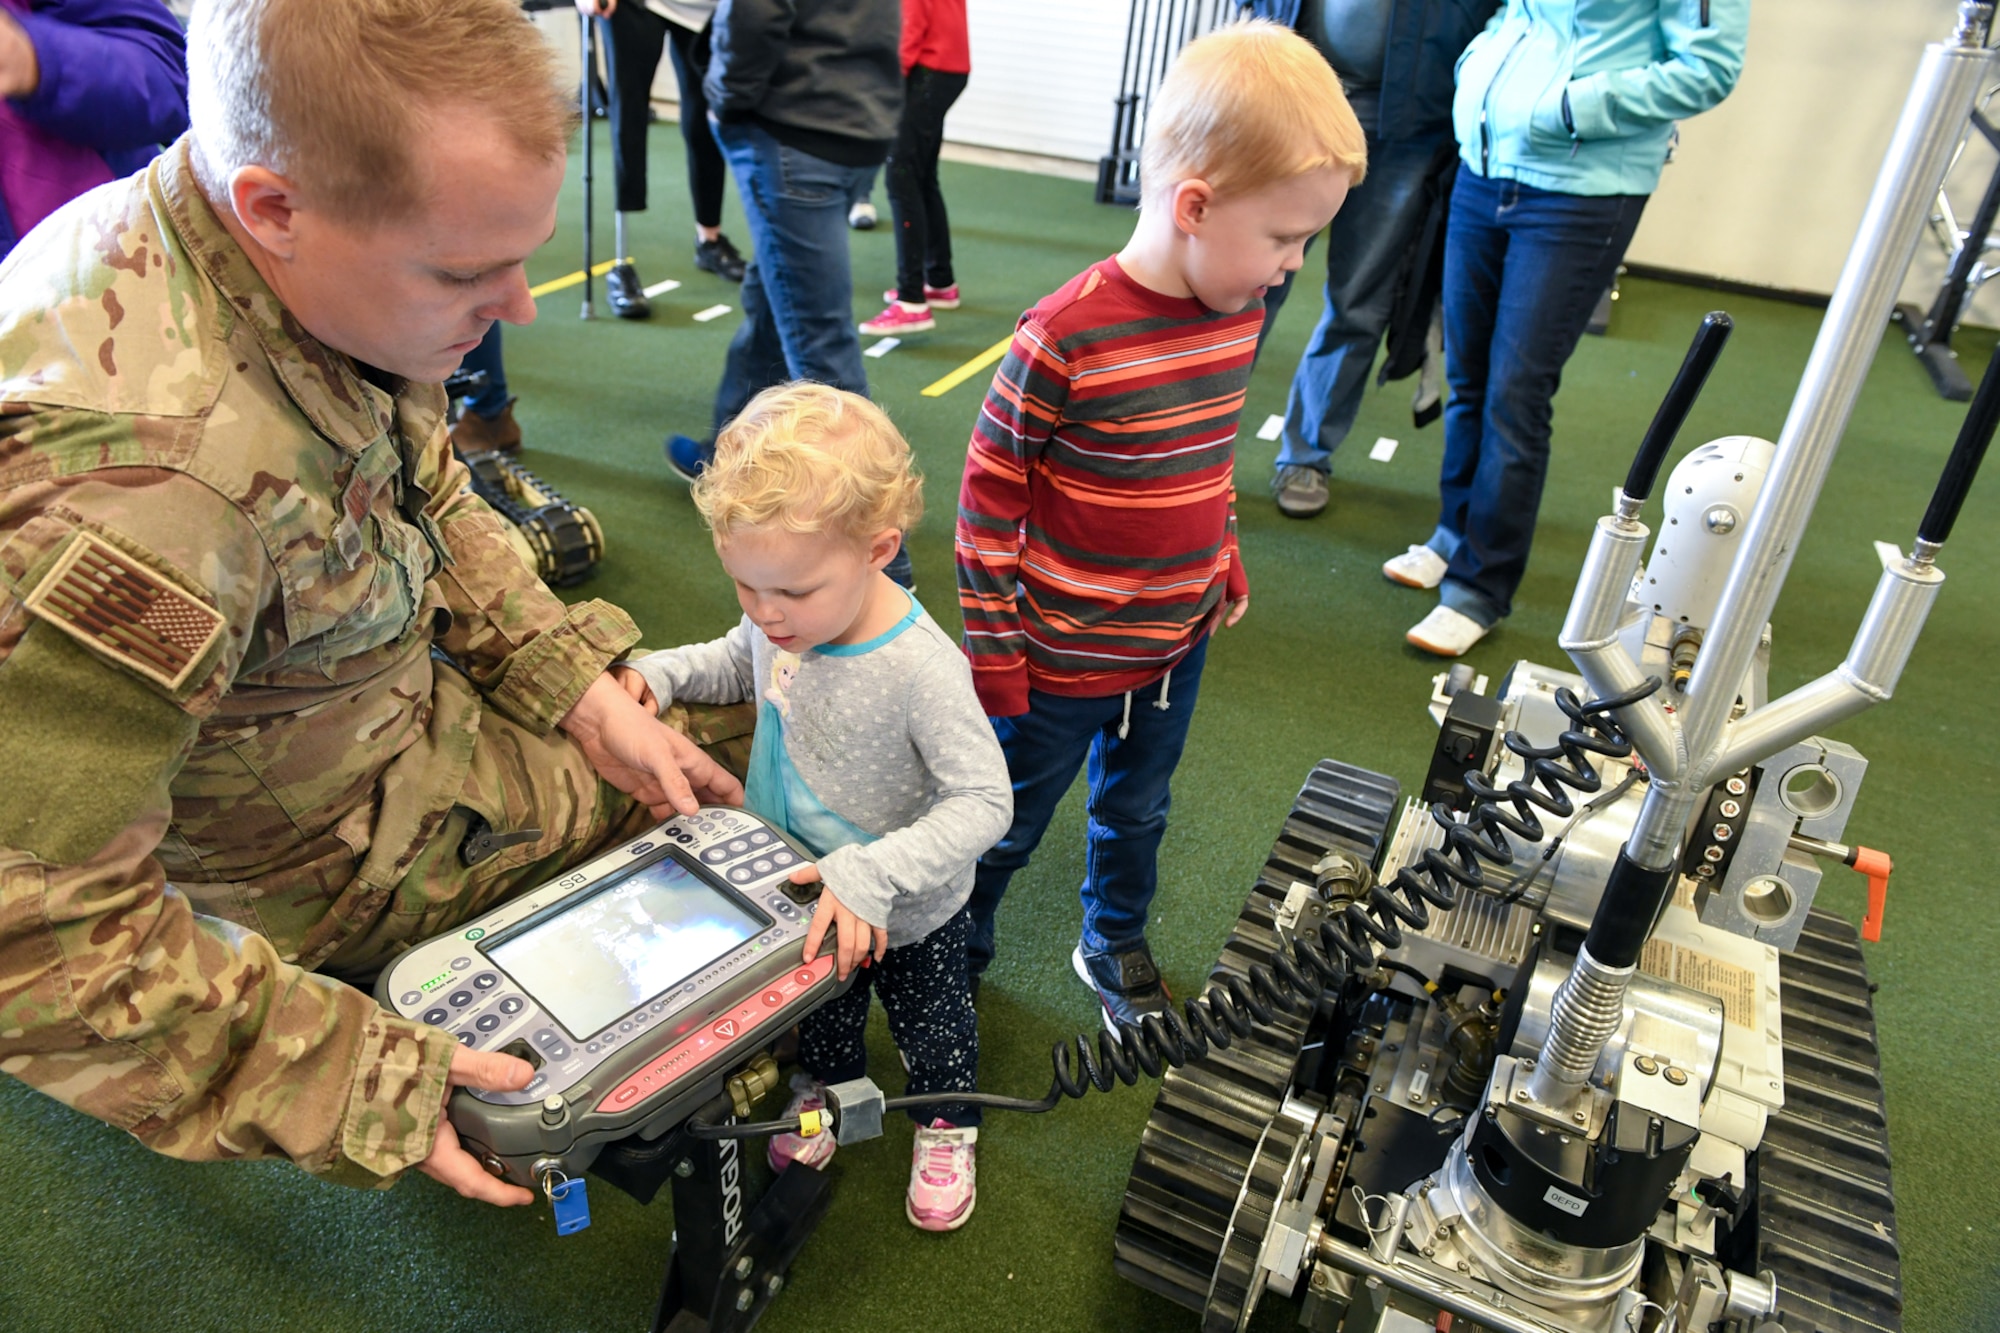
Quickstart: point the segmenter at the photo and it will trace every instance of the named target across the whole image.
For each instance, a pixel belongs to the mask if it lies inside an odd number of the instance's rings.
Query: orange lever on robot
[[[1869,878],[1868,905],[1861,928],[1862,937],[1871,942],[1880,942],[1889,877],[1893,869],[1893,861],[1887,853],[1874,849],[1856,846],[1848,863],[1856,870]]]

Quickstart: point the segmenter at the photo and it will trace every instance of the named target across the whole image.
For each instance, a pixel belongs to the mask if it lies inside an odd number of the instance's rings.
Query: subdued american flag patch
[[[177,693],[225,627],[221,614],[137,560],[86,531],[80,534],[24,602],[27,610],[120,665]]]

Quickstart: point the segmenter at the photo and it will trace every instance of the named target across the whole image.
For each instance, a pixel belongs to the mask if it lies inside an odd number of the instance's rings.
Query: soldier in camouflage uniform
[[[0,270],[0,772],[0,1070],[169,1154],[193,1160],[280,1156],[348,1183],[384,1183],[415,1164],[473,1197],[527,1203],[527,1193],[483,1176],[440,1118],[449,1085],[520,1087],[526,1063],[460,1048],[449,1033],[388,1015],[356,987],[400,951],[697,799],[741,800],[736,781],[633,704],[605,671],[640,638],[625,613],[599,600],[565,608],[517,554],[448,447],[440,379],[458,354],[358,356],[420,335],[434,310],[344,309],[324,293],[381,291],[397,255],[316,279],[331,338],[273,290],[277,279],[311,292],[297,221],[313,196],[259,166],[231,172],[224,197],[201,182],[203,46],[240,45],[257,14],[317,5],[369,41],[437,19],[514,44],[515,72],[547,56],[509,0],[203,0],[191,37],[196,129],[139,176],[92,191],[29,235]],[[413,227],[518,240],[457,296],[457,277],[434,280],[456,341],[500,318],[532,319],[519,260],[547,235],[562,174],[559,136],[447,227],[418,190],[413,221],[353,232],[378,250]],[[468,133],[428,151],[435,176],[448,149],[484,168],[516,147],[471,111]],[[726,721],[706,718],[704,740],[728,741]]]

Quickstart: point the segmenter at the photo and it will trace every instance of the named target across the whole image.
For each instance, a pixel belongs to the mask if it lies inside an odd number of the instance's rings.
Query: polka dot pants
[[[871,993],[880,996],[892,1035],[910,1070],[905,1091],[909,1095],[976,1089],[978,1035],[967,970],[968,911],[962,909],[929,935],[913,944],[888,949],[883,959],[859,970],[847,994],[807,1016],[801,1023],[800,1063],[809,1074],[825,1084],[859,1078],[867,1072],[865,1037]],[[978,1107],[945,1104],[911,1110],[912,1117],[925,1125],[938,1118],[963,1128],[980,1124]]]

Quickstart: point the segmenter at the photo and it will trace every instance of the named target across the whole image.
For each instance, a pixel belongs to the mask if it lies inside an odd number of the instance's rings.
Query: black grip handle
[[[2000,348],[1996,348],[1976,393],[1918,531],[1919,540],[1940,546],[1947,540],[2000,421]]]
[[[1704,316],[1681,367],[1638,449],[1622,491],[1632,501],[1642,502],[1649,497],[1663,462],[1733,329],[1733,321],[1726,312],[1714,311]]]

